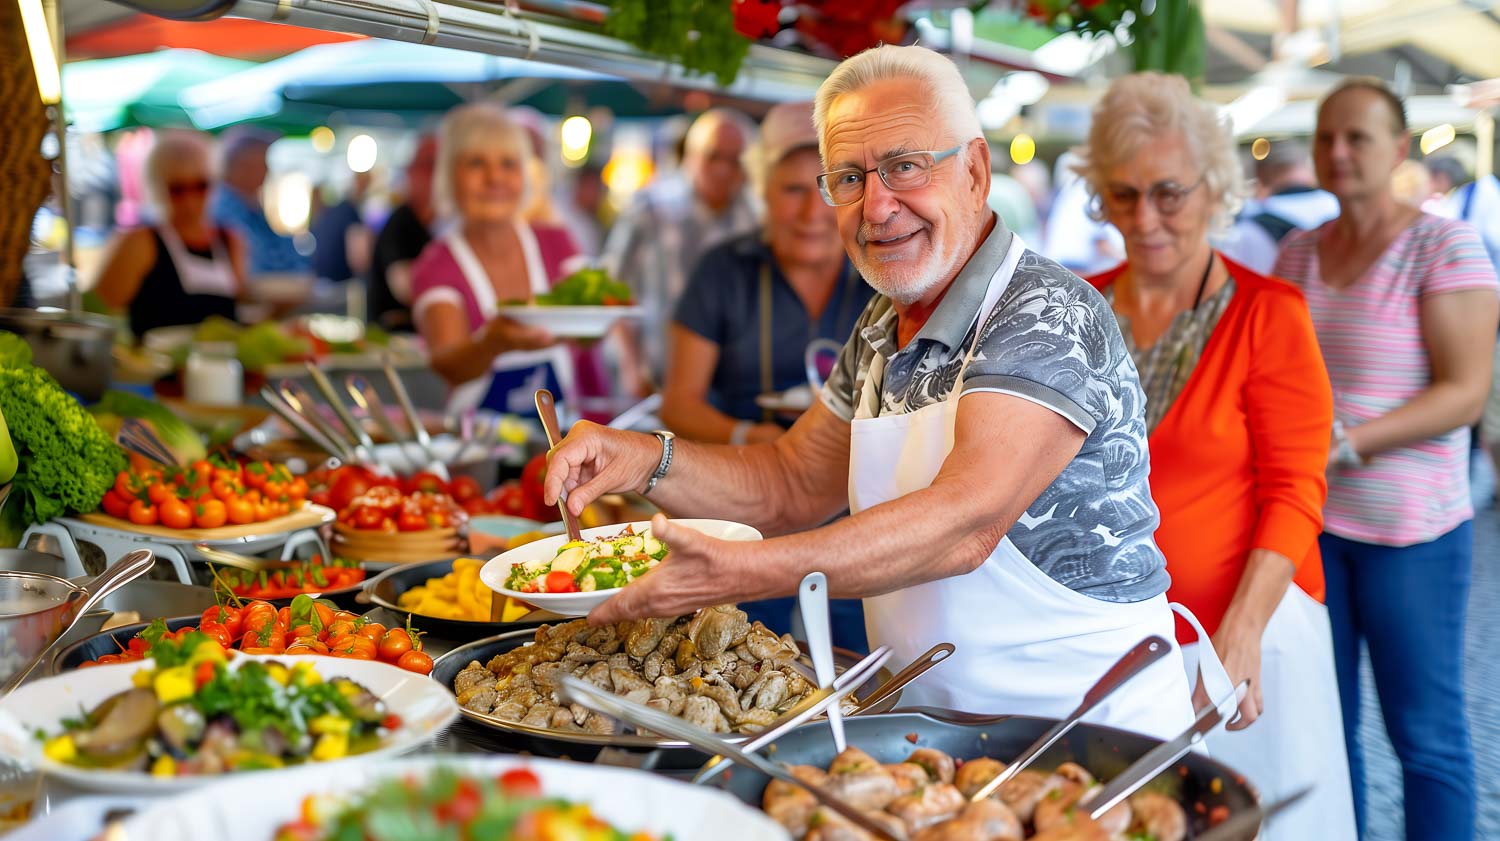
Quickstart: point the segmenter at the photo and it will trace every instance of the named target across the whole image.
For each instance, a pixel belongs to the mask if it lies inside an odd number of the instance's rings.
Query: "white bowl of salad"
[[[652,534],[649,520],[582,530],[580,541],[572,541],[564,534],[520,546],[491,559],[480,571],[481,581],[498,593],[564,616],[583,616],[631,582],[650,572],[665,558],[671,548]],[[709,519],[677,519],[673,523],[722,540],[750,541],[763,539],[761,533],[750,526],[729,521]]]

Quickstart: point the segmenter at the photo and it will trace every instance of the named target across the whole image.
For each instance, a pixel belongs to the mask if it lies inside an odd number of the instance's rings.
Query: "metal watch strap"
[[[654,488],[660,479],[664,478],[670,469],[674,453],[674,433],[662,430],[656,430],[652,433],[660,440],[663,448],[660,460],[654,472],[649,478],[641,495],[648,495]]]

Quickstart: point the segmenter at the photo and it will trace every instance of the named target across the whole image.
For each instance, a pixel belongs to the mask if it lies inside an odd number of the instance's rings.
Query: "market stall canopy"
[[[229,18],[206,21],[179,21],[133,12],[123,6],[91,0],[85,3],[64,3],[64,30],[67,34],[66,54],[70,59],[127,56],[168,48],[190,48],[222,56],[260,60],[282,56],[315,45],[355,40],[361,36],[258,21]]]
[[[635,116],[676,112],[675,104],[655,102],[622,79],[602,73],[506,57],[381,39],[364,40],[317,46],[183,91],[181,101],[199,127],[211,130],[239,122],[273,120],[284,124],[304,122],[308,128],[338,120],[355,121],[362,115],[394,115],[407,122],[416,122],[478,96],[494,96],[510,104],[528,104],[553,113],[564,113],[569,107],[603,105],[622,115]]]
[[[222,78],[255,66],[253,62],[219,56],[195,50],[169,49],[140,55],[72,62],[63,67],[62,76],[65,108],[69,121],[81,132],[101,132],[136,126],[192,126],[193,122],[177,101],[182,89],[211,79]]]

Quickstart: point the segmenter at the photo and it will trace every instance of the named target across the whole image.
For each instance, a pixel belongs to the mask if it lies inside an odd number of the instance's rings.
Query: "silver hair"
[[[456,162],[464,152],[479,147],[502,147],[519,155],[525,186],[518,205],[518,213],[527,206],[531,191],[530,177],[533,155],[531,140],[525,128],[510,116],[502,106],[488,102],[475,102],[453,108],[443,119],[440,127],[433,185],[433,203],[438,213],[443,216],[457,216],[453,187]]]
[[[744,144],[747,149],[756,142],[758,133],[755,123],[743,113],[727,107],[715,107],[707,110],[694,119],[684,135],[683,150],[685,157],[708,146],[718,128],[724,125],[732,126],[741,136]]]
[[[1195,97],[1183,76],[1144,71],[1119,78],[1109,88],[1094,109],[1087,143],[1072,150],[1082,159],[1073,169],[1084,178],[1089,190],[1096,200],[1105,188],[1109,170],[1135,156],[1143,146],[1171,133],[1181,133],[1195,164],[1203,169],[1204,184],[1218,202],[1210,226],[1217,231],[1229,227],[1243,204],[1247,190],[1244,173],[1236,153],[1230,117],[1214,105]],[[1103,215],[1096,205],[1090,215],[1099,220]]]
[[[952,142],[960,143],[983,136],[974,100],[958,68],[948,57],[924,47],[884,45],[868,49],[840,63],[818,89],[814,106],[814,123],[819,139],[819,150],[827,166],[827,146],[826,137],[828,112],[838,97],[856,92],[880,81],[903,79],[916,81],[924,90],[924,98],[931,103],[942,123],[952,134]]]
[[[178,129],[157,131],[152,145],[143,162],[143,185],[149,206],[161,221],[165,221],[169,204],[165,176],[168,163],[195,157],[201,162],[204,176],[211,181],[214,177],[212,141],[208,135],[195,131]]]

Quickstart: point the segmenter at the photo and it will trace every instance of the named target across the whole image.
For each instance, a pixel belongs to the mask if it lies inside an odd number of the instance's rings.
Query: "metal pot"
[[[845,718],[844,726],[849,746],[860,748],[882,763],[900,763],[917,748],[934,748],[962,761],[986,756],[1009,762],[1057,721],[1023,716],[980,716],[926,708],[914,708],[887,714]],[[1191,753],[1147,784],[1147,789],[1175,798],[1183,807],[1189,820],[1189,838],[1196,837],[1216,822],[1258,806],[1258,794],[1240,773],[1199,753]],[[1037,770],[1051,770],[1067,760],[1078,763],[1102,780],[1108,780],[1162,742],[1150,737],[1108,727],[1081,723],[1038,759]],[[826,769],[837,754],[828,727],[824,722],[810,722],[783,736],[761,752],[787,765],[810,765]],[[754,770],[738,767],[709,783],[756,807],[760,807],[768,779]],[[1260,827],[1256,822],[1238,841],[1251,841]]]
[[[0,309],[0,329],[19,334],[32,349],[35,364],[51,373],[64,388],[91,402],[100,399],[110,383],[113,366],[112,351],[116,326],[114,322],[101,316],[70,312],[56,308],[24,309]]]
[[[64,632],[79,603],[68,596],[85,593],[82,588],[64,579],[39,573],[5,570],[0,572],[0,685],[6,684]]]

